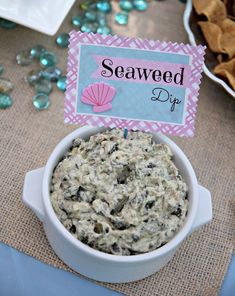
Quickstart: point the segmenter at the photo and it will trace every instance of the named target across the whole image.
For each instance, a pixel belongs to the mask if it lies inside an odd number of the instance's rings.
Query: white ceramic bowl
[[[70,233],[61,223],[58,219],[51,205],[49,193],[49,187],[53,170],[64,154],[72,144],[72,140],[78,137],[88,139],[91,135],[105,130],[105,128],[83,127],[73,132],[63,139],[56,147],[49,158],[45,167],[27,173],[25,179],[23,193],[23,202],[34,211],[37,216],[43,223],[48,240],[58,257],[74,270],[90,278],[100,281],[118,283],[135,281],[146,277],[156,272],[168,263],[182,242],[190,233],[198,228],[212,219],[212,212],[211,197],[209,191],[198,184],[194,171],[188,159],[178,146],[166,136],[158,134],[153,134],[154,140],[159,143],[166,143],[172,150],[174,154],[174,161],[180,172],[189,186],[189,192],[188,197],[190,205],[186,220],[183,226],[177,234],[167,244],[156,250],[145,254],[129,256],[120,256],[103,253],[88,246],[73,237]]]

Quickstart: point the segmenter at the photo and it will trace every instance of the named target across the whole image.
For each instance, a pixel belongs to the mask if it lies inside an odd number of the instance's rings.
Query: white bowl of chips
[[[231,96],[235,98],[235,19],[228,18],[225,9],[225,4],[220,0],[209,0],[203,1],[199,0],[188,0],[186,6],[184,17],[184,26],[189,38],[189,40],[192,45],[196,45],[200,43],[205,43],[208,47],[205,59],[205,63],[203,67],[204,73],[211,79],[222,86]],[[202,22],[198,19],[200,14]],[[197,12],[195,14],[194,7]],[[230,31],[226,32],[229,28]],[[202,34],[203,31],[204,37]]]

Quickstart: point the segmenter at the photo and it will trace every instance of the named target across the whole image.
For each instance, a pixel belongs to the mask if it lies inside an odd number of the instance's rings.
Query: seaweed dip
[[[138,131],[129,131],[127,139],[123,138],[123,130],[112,129],[91,136],[88,141],[78,138],[73,141],[72,146],[55,168],[52,178],[50,192],[51,201],[55,212],[61,222],[74,237],[93,248],[103,252],[118,255],[136,255],[152,251],[166,244],[180,229],[185,219],[189,204],[187,197],[187,186],[172,160],[173,156],[168,145],[155,143],[151,134]]]

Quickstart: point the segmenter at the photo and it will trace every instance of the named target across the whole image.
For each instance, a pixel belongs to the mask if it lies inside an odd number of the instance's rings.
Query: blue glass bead
[[[99,11],[107,13],[111,12],[112,8],[111,4],[107,1],[100,1],[102,2],[98,2],[96,5],[96,6],[98,10]]]
[[[66,89],[66,76],[62,76],[58,79],[57,84],[57,86],[60,90],[64,92]]]
[[[1,17],[0,22],[0,27],[6,29],[12,29],[16,27],[16,23],[13,22],[5,19],[2,19]]]
[[[127,0],[122,0],[119,2],[119,6],[122,10],[127,11],[131,11],[133,8],[133,3],[131,1]]]
[[[107,26],[101,26],[97,28],[97,33],[106,35],[111,34],[111,28]]]
[[[88,23],[84,23],[81,28],[81,31],[84,32],[89,33],[94,31],[94,26],[92,24]]]
[[[47,68],[45,67],[51,67],[55,66],[56,62],[57,64],[57,59],[55,54],[51,52],[44,52],[40,57],[40,63],[43,67]]]
[[[87,20],[89,21],[92,22],[96,21],[97,15],[95,11],[90,11],[88,10],[85,14],[86,21]]]
[[[122,25],[126,25],[128,22],[128,13],[124,11],[122,12],[120,12],[116,14],[115,19],[118,24]]]
[[[103,12],[98,12],[97,15],[97,20],[100,26],[106,26],[106,22],[107,24],[106,19],[106,14]]]
[[[41,110],[48,109],[48,108],[50,104],[50,100],[48,95],[41,93],[38,94],[33,97],[33,103],[34,107],[38,110]]]
[[[35,85],[35,83],[39,82],[41,79],[40,71],[32,70],[27,74],[26,78],[25,76],[25,81],[31,85],[33,85],[31,86]]]
[[[13,102],[13,101],[10,95],[3,93],[0,92],[0,109],[6,109],[12,106]]]
[[[147,9],[148,7],[148,3],[144,0],[134,0],[133,3],[135,9],[139,11],[143,11]]]
[[[1,76],[4,70],[4,67],[0,64],[0,74]]]
[[[59,47],[63,48],[67,48],[69,44],[69,34],[67,33],[63,33],[59,35],[58,35],[56,39],[56,42]]]
[[[9,93],[13,90],[14,86],[12,82],[8,79],[4,78],[0,78],[0,93]]]
[[[75,27],[79,27],[80,28],[82,24],[82,17],[80,16],[74,16],[71,21],[72,21],[72,23]]]
[[[31,64],[32,62],[32,58],[29,52],[30,51],[25,50],[23,51],[18,54],[17,53],[16,60],[17,64],[23,66],[27,66]]]
[[[32,58],[39,59],[42,53],[46,51],[46,49],[41,45],[36,45],[30,50],[30,54]]]
[[[60,69],[56,67],[52,67],[48,68],[44,69],[46,70],[40,71],[40,76],[43,78],[52,82],[57,82],[58,78],[60,77],[62,72],[61,69]]]
[[[35,85],[34,85],[36,93],[50,94],[52,90],[52,85],[50,81],[43,79],[35,83]]]

